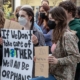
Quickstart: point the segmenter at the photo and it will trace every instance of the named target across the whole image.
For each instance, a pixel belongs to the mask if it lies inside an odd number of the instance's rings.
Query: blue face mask
[[[24,26],[28,23],[27,22],[26,18],[22,17],[20,17],[19,16],[18,21],[20,24],[20,25]]]

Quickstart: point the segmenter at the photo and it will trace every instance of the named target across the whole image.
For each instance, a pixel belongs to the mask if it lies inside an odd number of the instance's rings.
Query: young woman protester
[[[52,55],[48,57],[49,65],[49,76],[48,78],[40,77],[34,78],[30,80],[74,80],[76,68],[78,62],[80,62],[80,56],[77,43],[78,43],[78,38],[76,36],[76,32],[72,32],[68,27],[67,22],[67,17],[65,12],[63,8],[61,7],[56,7],[52,9],[49,11],[49,21],[52,23],[48,25],[50,25],[57,24],[54,26],[53,27],[54,30],[52,36],[53,34],[53,44],[51,48]],[[34,61],[36,61],[36,55],[34,58]]]
[[[43,34],[37,30],[34,26],[34,13],[31,6],[27,5],[26,6],[22,6],[19,12],[18,22],[19,22],[23,27],[24,25],[23,30],[33,30],[32,41],[34,45],[35,46],[39,46],[37,45],[43,46],[45,44],[45,40]]]

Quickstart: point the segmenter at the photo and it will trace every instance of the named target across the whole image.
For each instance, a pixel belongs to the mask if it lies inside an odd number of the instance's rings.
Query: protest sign
[[[4,28],[7,29],[15,29],[22,30],[22,27],[24,26],[22,26],[17,22],[10,20],[6,19],[5,21]]]
[[[31,40],[31,36],[33,32],[34,31],[26,30],[15,30],[7,29],[3,29],[2,28],[1,33],[3,40],[3,58],[2,63],[1,76],[1,80],[28,80],[32,78],[32,74],[33,62],[33,44]]]
[[[46,46],[42,47],[35,47],[35,55],[36,59],[35,66],[35,76],[41,76],[48,77],[49,69],[48,56],[49,52],[49,48]]]

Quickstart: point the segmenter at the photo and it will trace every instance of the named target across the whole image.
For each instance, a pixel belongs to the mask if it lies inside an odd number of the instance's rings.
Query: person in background
[[[14,13],[15,21],[18,22],[19,13],[21,6],[19,6],[15,9]]]
[[[80,53],[80,20],[79,19],[75,19],[76,12],[76,8],[75,4],[70,1],[64,1],[60,3],[59,6],[64,8],[65,11],[67,16],[67,23],[68,23],[71,30],[77,31],[77,35],[79,39],[78,45],[79,51]],[[80,63],[78,63],[76,73],[75,80],[80,80]]]
[[[2,47],[3,41],[1,37],[1,28],[4,28],[5,20],[4,16],[4,12],[0,9],[0,67],[2,63]]]
[[[36,7],[36,10],[35,19],[36,23],[38,20],[39,8],[40,7]]]
[[[39,32],[43,33],[41,28],[40,28],[36,22],[35,17],[34,18],[34,26]]]
[[[49,6],[49,1],[47,0],[41,0],[41,6],[44,5],[44,4]],[[36,23],[38,21],[39,11],[40,10],[37,10],[36,15]]]
[[[4,12],[0,9],[0,74],[1,75],[1,69],[2,61],[3,50],[2,47],[3,49],[2,43],[3,45],[3,39],[1,37],[1,29],[4,28],[5,20],[4,16]],[[0,80],[1,80],[1,77],[2,76],[0,76]]]
[[[47,0],[41,0],[41,5],[44,5],[45,4],[49,6],[49,1]]]
[[[22,6],[18,6],[14,12],[15,20],[17,22],[18,22],[19,12]],[[42,34],[42,31],[40,27],[39,27],[35,21],[34,22],[34,26],[37,30],[38,28],[38,32],[39,30]],[[27,7],[25,6],[29,7],[27,5],[23,5],[23,7]],[[32,6],[31,9],[33,10]]]
[[[80,19],[80,7],[77,7],[76,16],[75,18]]]
[[[80,61],[80,56],[77,43],[78,43],[78,39],[75,33],[77,32],[75,32],[73,33],[68,27],[67,23],[67,19],[66,14],[63,8],[61,7],[54,7],[56,8],[52,8],[49,12],[49,21],[52,21],[50,22],[57,24],[54,26],[53,24],[54,29],[53,34],[53,44],[51,48],[52,54],[52,55],[48,57],[49,67],[49,77],[47,78],[43,77],[39,77],[31,79],[32,80],[74,80],[76,67],[78,62]],[[34,60],[36,63],[36,57],[35,55]]]
[[[46,46],[50,46],[51,48],[52,44],[52,34],[53,30],[49,28],[48,23],[48,12],[50,8],[48,5],[44,4],[43,6],[40,6],[39,11],[39,17],[38,24],[42,30],[45,38]]]

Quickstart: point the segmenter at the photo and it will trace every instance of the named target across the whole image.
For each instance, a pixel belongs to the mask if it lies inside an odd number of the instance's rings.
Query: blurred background
[[[14,11],[16,7],[21,5],[28,4],[32,6],[34,10],[34,14],[36,11],[37,9],[38,11],[38,9],[41,4],[41,0],[0,0],[0,10],[1,8],[4,12],[5,16],[7,19],[11,19],[14,20]],[[49,6],[53,7],[58,5],[61,1],[66,1],[64,0],[49,0]],[[80,0],[70,0],[72,1],[78,6],[80,6]]]

